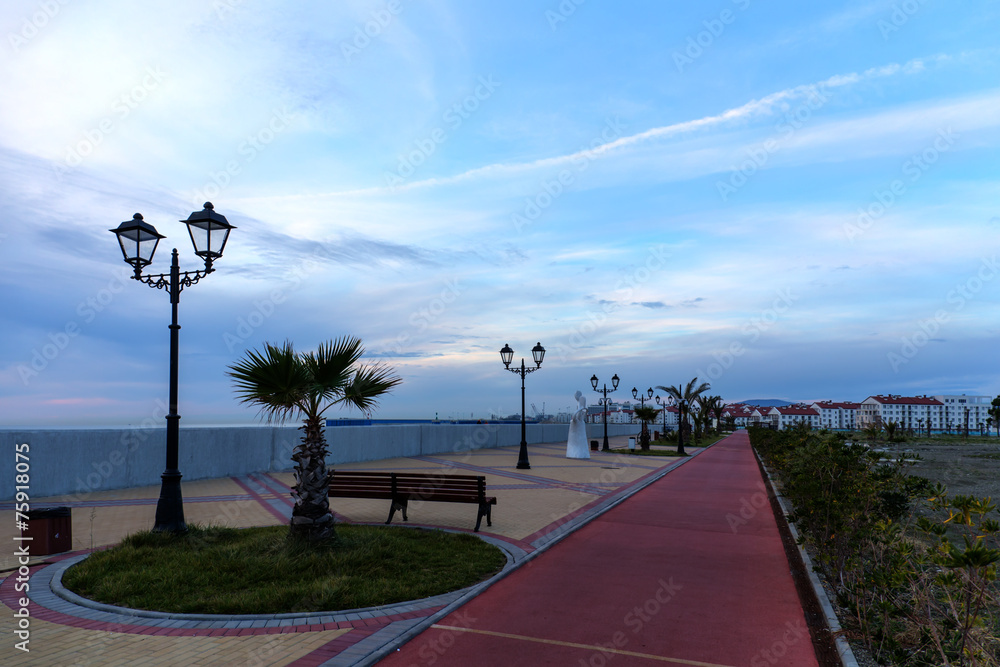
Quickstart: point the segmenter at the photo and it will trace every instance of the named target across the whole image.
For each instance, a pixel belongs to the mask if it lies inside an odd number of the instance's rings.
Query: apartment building
[[[810,407],[819,413],[820,428],[849,430],[855,428],[857,414],[860,404],[852,402],[836,402],[827,400],[812,403]]]
[[[745,428],[749,426],[751,422],[754,407],[743,404],[729,404],[723,412],[723,419],[732,418],[737,428]]]
[[[801,423],[805,423],[814,428],[820,428],[820,413],[816,410],[808,406],[800,405],[792,405],[790,406],[777,406],[770,409],[768,416],[773,427],[779,429],[796,426]]]
[[[958,429],[966,429],[978,431],[986,428],[987,420],[990,416],[989,411],[992,406],[992,399],[987,396],[968,396],[964,395],[937,395],[933,397],[943,405],[941,417],[947,430]]]
[[[897,395],[883,395],[870,396],[863,401],[858,411],[856,424],[859,429],[875,423],[894,422],[904,429],[923,430],[929,428],[933,431],[943,432],[964,430],[966,426],[971,430],[977,431],[985,429],[992,400],[989,396],[959,395],[916,396],[908,397]]]

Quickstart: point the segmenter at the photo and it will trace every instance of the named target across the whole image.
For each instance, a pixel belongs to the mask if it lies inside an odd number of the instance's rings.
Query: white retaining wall
[[[16,476],[28,467],[30,498],[69,494],[78,496],[97,491],[159,484],[165,465],[165,428],[52,430],[0,430],[0,501],[14,500]],[[518,445],[520,441],[520,424],[456,424],[442,423],[327,427],[328,464],[343,463]],[[179,468],[185,480],[225,477],[258,472],[291,470],[291,454],[302,435],[296,426],[180,428]],[[566,441],[569,424],[528,424],[525,432],[528,444]],[[640,427],[636,424],[608,424],[608,436],[637,434]],[[589,439],[603,439],[603,424],[587,424]],[[15,455],[22,444],[27,444],[26,460]]]

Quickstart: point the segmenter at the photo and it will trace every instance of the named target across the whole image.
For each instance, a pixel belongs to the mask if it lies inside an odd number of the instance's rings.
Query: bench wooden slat
[[[409,501],[458,502],[479,504],[479,509],[475,530],[479,531],[483,516],[491,526],[491,506],[497,504],[497,497],[486,497],[485,492],[485,476],[479,476],[414,473],[398,473],[378,471],[343,471],[331,470],[329,474],[329,496],[334,497],[343,497],[369,499],[387,499],[391,501],[389,517],[386,523],[390,523],[396,510],[402,510],[404,521],[408,520],[407,507]]]

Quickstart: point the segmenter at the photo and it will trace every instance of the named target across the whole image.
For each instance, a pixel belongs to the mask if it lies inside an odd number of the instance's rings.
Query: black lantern
[[[165,237],[159,234],[153,226],[143,221],[143,216],[139,213],[135,213],[132,220],[123,222],[115,229],[109,230],[117,236],[125,262],[133,266],[136,276],[140,275],[141,269],[151,263],[159,241]]]
[[[539,342],[532,349],[532,354],[536,367],[540,367],[545,355],[545,350]]]
[[[509,369],[509,366],[512,360],[514,352],[512,348],[510,348],[509,344],[505,344],[505,346],[500,350],[500,354],[505,367]]]
[[[236,228],[229,224],[225,216],[215,212],[212,202],[205,202],[203,211],[191,213],[188,219],[180,221],[187,225],[196,254],[204,260],[207,268],[211,268],[213,261],[222,256],[230,231]]]

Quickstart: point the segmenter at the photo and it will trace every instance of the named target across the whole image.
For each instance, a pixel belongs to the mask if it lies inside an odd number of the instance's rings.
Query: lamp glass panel
[[[217,258],[222,256],[231,227],[211,220],[197,220],[195,221],[184,221],[188,227],[196,255],[206,258]]]
[[[130,263],[139,262],[144,265],[151,263],[161,236],[150,226],[146,225],[142,226],[136,225],[123,229],[113,230],[116,234],[125,260]]]
[[[533,359],[537,366],[540,366],[544,358],[545,350],[539,342],[536,345],[532,350]]]
[[[509,347],[509,344],[505,344],[504,348],[501,349],[500,354],[503,362],[506,367],[511,363],[514,352],[512,348]]]

